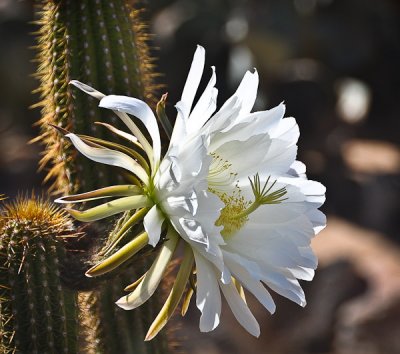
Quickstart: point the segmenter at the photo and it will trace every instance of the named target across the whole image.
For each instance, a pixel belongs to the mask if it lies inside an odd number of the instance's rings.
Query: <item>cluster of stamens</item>
[[[237,177],[237,173],[236,173],[231,170],[232,164],[228,161],[224,159],[216,153],[214,152],[210,154],[213,159],[209,170],[208,179],[209,186],[217,188],[220,187],[229,186],[236,181]]]
[[[248,220],[248,216],[236,217],[241,214],[249,207],[251,203],[245,199],[239,187],[235,186],[233,193],[221,192],[211,188],[210,190],[214,193],[218,195],[225,205],[221,212],[220,216],[216,222],[216,226],[222,226],[224,227],[220,234],[224,237],[228,237],[233,234],[240,229]]]
[[[258,173],[252,178],[249,177],[250,184],[254,195],[254,201],[250,203],[242,194],[242,192],[236,181],[236,185],[234,185],[233,190],[225,191],[223,187],[232,186],[238,175],[230,170],[232,165],[227,161],[221,158],[218,154],[212,153],[211,155],[213,158],[208,179],[209,183],[209,190],[213,193],[219,196],[225,205],[221,212],[220,216],[216,222],[216,226],[223,226],[221,233],[224,238],[228,237],[232,235],[237,231],[241,229],[248,220],[250,214],[252,213],[262,205],[273,204],[278,204],[288,199],[284,197],[287,193],[286,186],[272,191],[277,181],[270,182],[271,176],[269,176],[264,184],[262,184]]]

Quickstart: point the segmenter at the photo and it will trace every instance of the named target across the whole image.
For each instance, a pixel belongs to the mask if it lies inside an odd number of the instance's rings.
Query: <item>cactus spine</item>
[[[65,256],[64,241],[65,237],[72,237],[76,234],[71,220],[65,213],[57,209],[49,203],[32,197],[31,199],[20,198],[13,204],[5,204],[0,220],[0,296],[1,300],[0,311],[0,347],[3,353],[77,353],[77,318],[76,293],[63,287],[60,275]]]

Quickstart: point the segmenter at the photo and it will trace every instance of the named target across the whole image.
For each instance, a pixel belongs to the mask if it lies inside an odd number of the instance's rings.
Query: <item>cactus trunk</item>
[[[65,288],[61,281],[60,273],[65,259],[64,238],[73,236],[75,232],[71,220],[63,213],[59,211],[48,203],[34,199],[26,200],[22,199],[13,205],[6,207],[0,219],[0,296],[1,300],[0,311],[0,347],[4,346],[2,353],[77,353],[77,336],[78,330],[77,317],[76,292]]]
[[[38,138],[46,147],[40,166],[51,168],[46,178],[54,181],[52,187],[55,192],[65,194],[89,190],[117,182],[115,172],[111,174],[107,167],[96,165],[95,169],[90,161],[77,155],[75,151],[49,124],[55,125],[82,134],[95,134],[99,138],[107,138],[108,133],[94,124],[97,120],[119,125],[118,118],[101,111],[97,106],[98,101],[76,90],[68,84],[72,79],[84,82],[106,94],[120,94],[132,96],[154,102],[153,68],[146,43],[147,36],[144,32],[145,26],[139,21],[138,12],[132,9],[126,1],[118,0],[109,1],[101,0],[63,1],[45,1],[38,7],[38,14],[40,18],[37,22],[40,27],[37,33],[38,39],[38,69],[37,76],[40,81],[39,93],[42,99],[36,106],[42,107],[42,117],[39,123],[43,132]]]

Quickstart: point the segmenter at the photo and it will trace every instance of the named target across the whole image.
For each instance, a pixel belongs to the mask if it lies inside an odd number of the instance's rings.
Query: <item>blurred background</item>
[[[154,36],[152,42],[159,72],[163,74],[159,80],[168,92],[170,117],[174,116],[173,104],[179,99],[196,44],[204,45],[207,52],[204,86],[211,72],[209,66],[216,65],[219,106],[234,92],[245,71],[256,67],[260,75],[260,85],[256,109],[267,109],[285,100],[288,115],[296,118],[301,130],[298,159],[306,163],[309,178],[320,181],[327,186],[327,201],[322,209],[328,216],[328,226],[314,241],[314,248],[320,259],[320,266],[312,283],[303,283],[309,304],[304,309],[276,296],[277,312],[271,317],[250,297],[249,302],[262,326],[262,336],[255,340],[237,325],[229,310],[224,308],[221,325],[212,334],[199,334],[198,329],[199,312],[194,305],[176,333],[184,339],[183,348],[194,354],[288,353],[383,354],[400,353],[400,120],[399,113],[400,91],[400,3],[396,0],[187,0],[153,0],[139,2],[147,10],[144,15]],[[39,99],[30,93],[38,85],[31,76],[35,69],[33,44],[33,1],[0,0],[0,192],[12,197],[22,191],[47,189],[41,183],[44,174],[36,173],[40,152],[40,146],[26,143],[39,133],[33,125],[39,118],[39,111],[27,108]]]

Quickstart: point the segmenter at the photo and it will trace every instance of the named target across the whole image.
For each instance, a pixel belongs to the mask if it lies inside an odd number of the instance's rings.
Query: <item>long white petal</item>
[[[183,115],[183,113],[180,108],[178,104],[175,106],[177,110],[177,115],[172,133],[170,141],[170,144],[168,152],[170,152],[170,150],[183,145],[186,137],[187,135],[187,122]]]
[[[252,276],[250,267],[247,266],[247,263],[253,263],[247,261],[242,257],[236,254],[233,254],[229,252],[223,252],[225,262],[235,278],[248,290],[254,295],[257,299],[271,314],[275,312],[276,307],[274,302],[271,296],[267,290],[260,282],[258,279]]]
[[[211,331],[217,327],[220,321],[221,305],[221,297],[217,278],[214,270],[211,264],[195,251],[194,253],[196,265],[196,276],[197,280],[196,293],[196,305],[201,312],[200,323],[200,331],[205,332]]]
[[[122,297],[115,303],[120,307],[126,310],[130,310],[138,307],[148,300],[153,294],[157,288],[176,248],[179,238],[177,234],[167,234],[167,239],[162,246],[161,250],[150,268],[146,273],[142,280],[133,292],[126,296]]]
[[[252,109],[254,105],[256,99],[259,79],[257,70],[254,70],[254,72],[247,71],[244,76],[235,94],[235,95],[239,97],[242,103],[241,114],[249,114]]]
[[[223,160],[228,161],[231,166],[229,172],[237,173],[237,180],[243,177],[246,179],[250,176],[255,175],[259,170],[260,165],[268,154],[269,149],[271,145],[271,140],[267,134],[258,134],[252,136],[245,141],[232,140],[224,144],[217,149],[212,151]]]
[[[105,97],[100,101],[99,106],[100,107],[111,109],[115,111],[127,113],[135,116],[145,125],[152,139],[153,145],[153,154],[154,156],[153,167],[160,161],[161,149],[161,144],[159,130],[156,118],[151,109],[145,102],[135,98],[124,96],[110,95]],[[126,122],[126,119],[123,119],[124,123],[130,126],[132,122]]]
[[[216,108],[216,100],[218,92],[216,88],[215,90],[216,78],[215,67],[212,67],[212,75],[206,88],[195,106],[190,114],[188,125],[189,133],[196,132],[201,128],[214,112]]]
[[[71,80],[69,83],[73,85],[81,90],[86,93],[97,99],[101,100],[105,95],[88,85],[81,82],[77,80]]]
[[[149,244],[153,246],[154,247],[156,246],[160,238],[162,225],[165,219],[165,218],[157,206],[158,205],[154,205],[146,215],[144,218],[144,227],[146,231],[148,234],[149,240]]]
[[[127,155],[121,152],[109,149],[92,147],[83,142],[79,137],[72,133],[64,135],[69,138],[73,144],[77,149],[79,151],[88,158],[96,162],[102,163],[123,168],[133,173],[143,181],[147,186],[148,182],[148,176],[143,168],[134,160]]]
[[[313,226],[315,234],[317,234],[321,231],[326,227],[327,221],[325,214],[318,210],[312,210],[314,211],[310,211],[307,215],[309,218]]]
[[[280,269],[280,272],[275,269],[264,267],[262,270],[262,276],[260,277],[263,282],[274,291],[282,296],[287,298],[303,307],[306,305],[305,294],[299,283],[290,272],[289,270]]]
[[[129,117],[126,113],[117,111],[119,110],[114,110],[114,112],[126,125],[133,133],[136,138],[137,138],[143,147],[147,154],[152,164],[153,164],[153,150],[145,137],[133,121]],[[83,83],[76,80],[71,80],[70,83],[78,88],[84,92],[99,100],[103,100],[102,99],[107,96],[96,90],[88,85]],[[130,136],[130,140],[133,140]]]
[[[201,46],[198,45],[195,53],[193,59],[182,94],[180,103],[178,103],[180,108],[182,111],[184,119],[188,119],[195,95],[197,91],[203,72],[205,60],[205,49]]]
[[[242,326],[251,334],[256,337],[259,337],[260,333],[260,328],[258,323],[246,304],[239,294],[233,282],[226,284],[219,282],[222,291],[235,317]]]
[[[101,122],[94,122],[97,124],[105,127],[115,134],[120,136],[128,141],[134,143],[135,145],[138,141],[137,137],[133,136],[133,135],[120,130],[109,124]]]
[[[279,125],[284,115],[285,110],[285,106],[283,103],[269,110],[256,112],[239,117],[235,122],[235,124],[228,129],[216,133],[212,140],[213,151],[224,143],[234,140],[243,141],[248,139],[255,134],[267,134],[271,137],[275,137],[274,133],[275,127]]]

